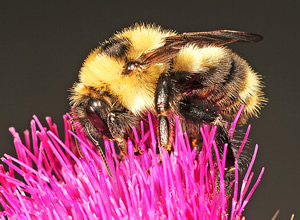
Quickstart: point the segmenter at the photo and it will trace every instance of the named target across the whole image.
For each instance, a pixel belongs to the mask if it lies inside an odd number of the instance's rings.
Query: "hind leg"
[[[215,125],[217,128],[215,137],[215,141],[218,147],[220,155],[223,156],[223,147],[227,142],[228,146],[226,158],[226,167],[233,167],[235,158],[231,146],[231,141],[226,130],[224,121],[222,120],[222,116],[216,112],[213,108],[207,108],[201,101],[196,102],[190,101],[179,102],[178,110],[180,115],[187,123],[196,124],[200,125],[204,123],[209,123]]]

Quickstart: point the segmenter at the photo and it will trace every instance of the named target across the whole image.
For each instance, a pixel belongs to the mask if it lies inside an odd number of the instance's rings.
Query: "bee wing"
[[[210,45],[219,46],[239,41],[244,42],[257,42],[263,39],[264,38],[260,35],[245,32],[229,30],[215,30],[217,31],[201,32],[195,32],[179,34],[174,36],[167,37],[166,40],[166,45],[171,44],[175,41],[179,41],[186,44],[187,43],[193,43],[201,45]]]
[[[236,42],[247,42],[252,43],[261,41],[264,38],[260,35],[250,33],[238,31],[228,30],[216,30],[218,31],[200,32],[193,32],[180,34],[172,36],[166,38],[166,43],[161,47],[147,54],[143,58],[143,64],[150,64],[164,62],[168,61],[175,57],[177,53],[183,46],[187,44],[192,43],[200,47],[209,45],[216,46],[220,46]]]

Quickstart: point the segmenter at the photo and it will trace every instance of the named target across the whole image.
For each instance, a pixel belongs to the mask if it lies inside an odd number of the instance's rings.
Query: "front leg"
[[[108,115],[108,126],[111,134],[113,138],[117,143],[120,150],[124,155],[128,155],[128,139],[129,137],[132,141],[134,146],[134,150],[136,155],[142,154],[142,153],[134,140],[133,135],[131,135],[132,127],[138,127],[140,121],[136,116],[131,113],[127,111],[125,112],[110,112]]]

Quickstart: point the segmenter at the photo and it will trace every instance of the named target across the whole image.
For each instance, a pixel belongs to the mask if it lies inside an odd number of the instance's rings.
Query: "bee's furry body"
[[[137,126],[148,110],[160,118],[158,128],[160,136],[164,136],[160,141],[161,145],[169,144],[170,140],[169,123],[168,119],[170,115],[180,115],[183,122],[187,121],[198,125],[202,121],[212,123],[216,121],[217,115],[222,115],[229,118],[233,118],[242,105],[245,106],[239,121],[244,124],[249,117],[256,116],[264,100],[261,89],[262,85],[260,78],[243,59],[229,49],[221,45],[238,41],[260,41],[259,36],[242,32],[226,31],[189,33],[180,35],[172,31],[167,31],[157,26],[137,24],[115,35],[92,52],[85,61],[79,76],[79,82],[74,85],[72,92],[71,101],[76,117],[84,128],[89,130],[92,136],[103,136],[116,140],[121,146],[121,150],[126,152],[126,146],[122,144],[129,135],[132,126]],[[94,103],[98,103],[96,107],[88,108]],[[199,35],[203,40],[194,38]],[[207,108],[210,115],[206,116]],[[161,130],[167,128],[167,133]]]

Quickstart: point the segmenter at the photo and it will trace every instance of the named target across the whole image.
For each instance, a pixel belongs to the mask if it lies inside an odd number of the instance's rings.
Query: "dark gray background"
[[[166,28],[174,29],[180,32],[203,31],[218,29],[231,29],[259,33],[266,38],[259,44],[235,44],[230,46],[250,63],[254,69],[263,75],[266,86],[264,90],[269,100],[268,105],[262,110],[260,118],[251,120],[252,127],[250,147],[258,143],[260,147],[254,169],[256,178],[262,166],[266,168],[262,181],[246,208],[247,219],[271,219],[277,208],[281,210],[278,219],[289,219],[293,212],[298,219],[300,214],[299,206],[300,167],[299,118],[300,73],[299,68],[299,0],[272,2],[268,3],[261,1],[192,1],[186,0],[176,3],[172,1],[122,1],[122,3],[105,1],[101,2],[86,1],[82,3],[67,1],[6,1],[0,0],[0,100],[1,104],[0,133],[1,144],[0,155],[6,153],[15,155],[12,138],[8,131],[8,127],[13,126],[20,132],[28,128],[33,114],[37,114],[40,120],[49,115],[62,129],[62,115],[69,110],[68,99],[68,90],[76,79],[82,62],[89,52],[101,42],[109,37],[116,31],[137,21],[145,21],[155,22]]]

